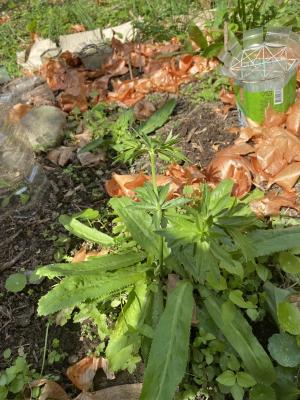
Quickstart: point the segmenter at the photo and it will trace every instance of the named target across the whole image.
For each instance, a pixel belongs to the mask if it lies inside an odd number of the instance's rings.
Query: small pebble
[[[71,365],[77,362],[78,360],[78,356],[76,355],[70,355],[68,358],[68,363]]]

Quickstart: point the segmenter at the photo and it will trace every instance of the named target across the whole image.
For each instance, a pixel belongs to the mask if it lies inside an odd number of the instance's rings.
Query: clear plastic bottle
[[[47,179],[41,167],[35,160],[33,151],[27,139],[25,131],[15,126],[0,122],[0,214],[17,210],[28,209],[36,205],[45,191],[47,184]]]

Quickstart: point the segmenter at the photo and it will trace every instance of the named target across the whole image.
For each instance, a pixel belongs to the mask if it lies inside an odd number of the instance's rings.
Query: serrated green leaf
[[[294,335],[299,335],[300,333],[300,311],[295,304],[290,303],[286,301],[278,304],[277,309],[277,315],[280,326],[287,332]]]
[[[59,216],[59,222],[70,232],[80,238],[89,241],[103,245],[108,247],[114,245],[114,239],[108,235],[101,232],[94,228],[91,228],[82,223],[75,218],[64,215]]]
[[[122,198],[114,198],[109,201],[111,205],[126,227],[130,233],[132,237],[147,253],[149,255],[160,257],[161,251],[161,238],[158,234],[154,233],[154,229],[152,224],[152,220],[149,214],[142,210],[138,210],[129,206],[133,203],[130,199],[124,197]],[[168,251],[165,244],[163,244],[163,249],[164,255],[167,255]]]
[[[273,359],[277,362],[284,367],[297,367],[300,363],[300,350],[297,344],[295,337],[292,336],[286,333],[282,333],[278,334],[274,334],[269,338],[268,349]]]
[[[253,386],[256,385],[256,381],[255,380],[250,374],[243,372],[237,372],[237,382],[240,387],[244,388],[248,388]]]
[[[165,124],[172,113],[176,105],[176,100],[174,99],[170,99],[158,110],[143,124],[141,126],[138,130],[138,132],[142,134],[147,135],[153,132]]]
[[[281,252],[278,257],[279,263],[283,271],[287,273],[294,274],[300,274],[300,258],[288,252]]]
[[[22,374],[20,374],[16,376],[16,377],[11,383],[9,387],[10,392],[14,393],[15,394],[22,392],[24,385],[28,382],[25,382],[24,377]]]
[[[212,215],[216,216],[220,213],[225,212],[223,211],[232,207],[236,200],[233,196],[232,198],[231,195],[234,183],[232,179],[226,179],[219,183],[216,187],[210,194],[208,209]]]
[[[236,376],[234,372],[230,370],[226,370],[228,371],[225,371],[216,378],[217,381],[221,384],[225,386],[234,386],[236,382]]]
[[[258,306],[254,305],[251,301],[245,301],[243,298],[243,292],[240,290],[231,290],[229,294],[229,299],[236,305],[241,308],[255,308]]]
[[[147,299],[147,282],[139,281],[132,290],[128,298],[126,305],[119,316],[114,329],[110,337],[109,343],[106,349],[106,356],[108,359],[110,368],[114,371],[124,370],[124,369],[128,368],[128,361],[132,356],[137,355],[140,344],[140,337],[133,331],[137,330],[139,325],[142,324],[145,316],[144,311]]]
[[[92,277],[74,277],[74,276],[65,278],[56,286],[39,300],[38,313],[40,316],[54,313],[64,308],[76,306],[86,300],[91,299],[99,299],[99,301],[107,298],[117,291],[118,293],[128,287],[132,286],[141,280],[145,280],[145,268],[139,268],[138,272],[133,270],[133,268],[123,269],[114,273],[108,273],[102,277],[90,276]]]
[[[235,319],[227,321],[222,318],[222,308],[223,302],[215,295],[206,290],[205,294],[209,296],[204,299],[205,306],[209,314],[221,331],[227,340],[239,355],[243,361],[246,370],[255,378],[257,382],[261,382],[268,385],[273,383],[277,377],[271,361],[264,349],[253,334],[250,326],[240,311],[236,309]]]
[[[92,275],[97,276],[101,275],[106,272],[128,267],[141,261],[145,258],[145,254],[141,252],[135,252],[131,252],[118,254],[110,254],[97,257],[93,257],[84,262],[51,264],[47,266],[40,267],[36,272],[38,276],[45,276],[49,278],[52,278],[60,276],[88,276]]]
[[[270,387],[260,384],[255,385],[250,391],[250,400],[276,400],[276,395],[274,389]]]
[[[295,248],[299,246],[300,238],[300,225],[286,228],[276,229],[271,229],[265,230],[261,229],[250,232],[246,235],[253,243],[253,253],[255,257],[263,256],[272,254],[278,252],[284,251]]]
[[[165,202],[161,208],[165,210],[172,207],[178,207],[188,203],[192,200],[184,198],[183,198],[178,198]]]
[[[181,382],[187,366],[190,335],[190,330],[194,300],[193,299],[193,287],[188,281],[180,281],[175,289],[168,295],[166,307],[162,315],[156,330],[152,344],[147,367],[145,372],[141,400],[173,400],[177,385]]]

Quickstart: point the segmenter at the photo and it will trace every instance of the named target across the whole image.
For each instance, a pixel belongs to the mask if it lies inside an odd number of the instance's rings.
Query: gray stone
[[[10,77],[8,73],[6,68],[4,66],[0,66],[0,85],[3,84],[4,84],[10,81]]]
[[[111,47],[104,44],[98,46],[94,45],[89,45],[82,49],[80,53],[79,52],[79,56],[84,65],[87,69],[95,70],[99,69],[109,60],[112,55],[113,51]]]
[[[45,151],[50,148],[59,145],[62,141],[64,137],[64,129],[66,125],[66,114],[56,107],[45,105],[31,110],[21,119],[20,124],[21,128],[26,132],[29,141],[34,151]]]
[[[40,85],[45,82],[45,80],[39,76],[34,76],[30,77],[25,77],[17,78],[11,81],[2,88],[1,93],[5,94],[8,93],[12,93],[16,96],[32,90],[36,87]]]
[[[43,105],[54,105],[55,103],[55,97],[52,91],[48,86],[47,83],[45,83],[40,85],[29,91],[23,93],[20,97],[20,102],[22,103],[26,103],[33,104],[35,107],[39,107]]]

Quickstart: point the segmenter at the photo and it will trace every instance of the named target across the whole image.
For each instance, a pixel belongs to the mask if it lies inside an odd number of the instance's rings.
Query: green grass
[[[30,42],[30,33],[34,32],[42,37],[57,40],[59,35],[68,33],[73,24],[83,24],[88,30],[113,26],[130,20],[134,21],[142,39],[149,39],[162,40],[169,39],[175,35],[185,34],[188,17],[178,17],[185,15],[192,15],[195,8],[199,8],[199,3],[195,1],[181,0],[128,0],[124,1],[112,0],[103,1],[98,4],[96,0],[54,0],[50,1],[42,0],[31,0],[24,1],[10,0],[4,12],[9,12],[11,17],[10,21],[0,26],[0,65],[5,65],[9,73],[13,76],[18,75],[20,71],[16,63],[16,51],[26,48]],[[143,16],[143,22],[138,22],[138,16]]]

